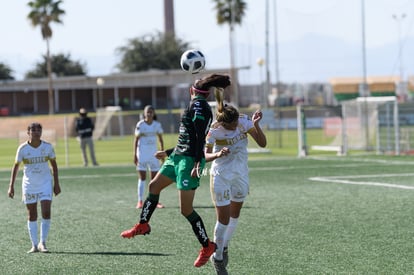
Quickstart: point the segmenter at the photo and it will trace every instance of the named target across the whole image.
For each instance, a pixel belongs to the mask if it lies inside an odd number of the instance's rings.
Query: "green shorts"
[[[162,175],[166,176],[176,182],[177,189],[182,190],[193,190],[199,187],[200,179],[199,177],[191,177],[191,171],[194,166],[194,158],[189,156],[177,155],[173,153],[168,158],[164,163],[159,171]],[[203,158],[200,163],[200,173],[204,169],[205,163],[205,159]]]

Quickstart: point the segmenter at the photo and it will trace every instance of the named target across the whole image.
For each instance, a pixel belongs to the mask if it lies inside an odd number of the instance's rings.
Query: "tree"
[[[247,4],[242,0],[212,0],[216,3],[215,8],[217,12],[216,16],[217,22],[220,25],[224,24],[228,24],[232,30],[235,24],[241,25],[243,17],[244,17]]]
[[[66,12],[58,7],[63,1],[43,0],[35,0],[28,3],[28,5],[31,9],[31,10],[27,17],[31,23],[35,27],[40,26],[42,37],[46,42],[47,49],[46,54],[47,63],[48,87],[49,114],[54,114],[54,98],[53,91],[52,74],[52,70],[50,54],[50,40],[52,36],[52,30],[50,26],[52,22],[58,23],[62,23],[60,17]]]
[[[238,101],[237,76],[235,72],[234,51],[234,28],[235,24],[241,25],[243,17],[244,17],[247,4],[242,0],[213,0],[215,3],[216,15],[217,23],[220,25],[227,24],[229,27],[229,39],[230,55],[231,77],[234,83],[231,87],[231,92],[230,92],[232,99],[236,105],[238,105]]]
[[[59,54],[57,55],[52,55],[50,58],[51,62],[51,66],[53,74],[57,76],[67,76],[86,75],[85,65],[80,63],[79,61],[75,61],[71,60],[70,54],[64,55],[66,54]],[[35,65],[34,69],[26,73],[25,78],[42,78],[48,76],[47,65],[47,56],[42,56],[43,60]]]
[[[13,74],[12,76],[13,70],[7,65],[8,64],[0,63],[0,80],[14,80]]]
[[[117,52],[121,57],[121,61],[116,67],[122,72],[132,72],[143,71],[151,69],[169,70],[170,69],[179,69],[180,67],[179,61],[182,53],[190,47],[189,43],[183,41],[177,38],[172,34],[166,34],[159,32],[153,35],[146,35],[136,38],[130,39],[127,45],[117,48]]]

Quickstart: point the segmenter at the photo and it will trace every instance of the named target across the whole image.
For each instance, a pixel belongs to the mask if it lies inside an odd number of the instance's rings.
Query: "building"
[[[139,109],[150,103],[156,108],[181,108],[188,99],[188,87],[195,79],[211,73],[225,72],[229,70],[206,70],[196,75],[192,75],[180,70],[151,70],[145,72],[114,74],[99,77],[81,76],[53,78],[53,83],[55,104],[54,109],[56,113],[67,113],[76,112],[82,107],[92,111],[104,106],[121,106],[125,109]],[[1,115],[42,114],[48,113],[48,78],[32,79],[20,81],[4,81],[0,83],[0,105]]]
[[[360,96],[397,96],[397,91],[398,83],[400,83],[400,78],[395,76],[380,76],[376,77],[367,77],[366,80],[367,90],[369,94],[364,95],[364,81],[362,77],[351,77],[333,78],[329,81],[332,87],[335,98],[339,101],[354,99]]]

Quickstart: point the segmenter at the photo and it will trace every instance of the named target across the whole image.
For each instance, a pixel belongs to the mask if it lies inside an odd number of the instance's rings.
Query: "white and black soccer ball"
[[[205,58],[202,52],[198,50],[192,49],[184,52],[181,57],[180,62],[181,68],[185,71],[194,74],[198,73],[205,68]]]

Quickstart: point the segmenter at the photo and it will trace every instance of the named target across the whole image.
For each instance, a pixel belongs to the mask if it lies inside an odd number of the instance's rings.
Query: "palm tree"
[[[232,101],[238,106],[238,85],[237,76],[235,71],[234,52],[234,28],[235,24],[241,25],[243,17],[244,17],[247,4],[242,0],[213,0],[215,3],[215,8],[217,12],[216,17],[218,25],[229,24],[229,39],[230,55],[231,77],[233,81],[234,85],[231,86],[232,91],[231,92]]]
[[[49,114],[54,114],[54,99],[52,79],[52,70],[50,54],[50,40],[52,36],[52,30],[49,24],[53,22],[58,23],[62,23],[60,17],[66,12],[58,7],[62,2],[61,0],[57,1],[49,0],[35,0],[28,3],[28,5],[31,9],[31,10],[27,17],[31,23],[35,27],[40,26],[42,37],[46,42],[47,48],[46,57],[47,61],[48,83],[48,92]]]
[[[217,22],[219,25],[226,24],[230,25],[230,29],[233,29],[235,23],[241,25],[245,12],[247,5],[245,1],[241,0],[213,0],[216,4],[215,8],[217,11]]]

